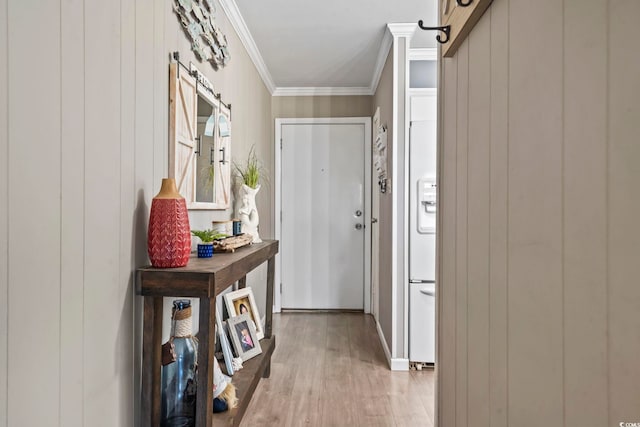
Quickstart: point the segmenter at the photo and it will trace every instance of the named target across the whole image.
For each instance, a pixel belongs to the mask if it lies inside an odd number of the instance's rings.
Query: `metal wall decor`
[[[380,107],[377,107],[374,115],[373,122],[374,136],[375,140],[373,148],[373,162],[378,178],[378,185],[379,183],[381,193],[386,193],[388,189],[387,166],[387,126],[380,123]]]
[[[191,45],[192,49],[200,60],[207,61],[211,63],[215,70],[226,66],[230,59],[226,36],[222,32],[215,22],[214,17],[216,10],[212,0],[173,0],[173,9],[177,16],[185,32],[191,41]]]

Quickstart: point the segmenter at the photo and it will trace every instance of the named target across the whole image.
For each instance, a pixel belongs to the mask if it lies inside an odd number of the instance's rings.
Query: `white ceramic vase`
[[[253,243],[258,243],[262,242],[259,236],[258,230],[259,220],[259,216],[256,205],[255,200],[256,195],[260,189],[260,184],[254,189],[244,184],[243,183],[238,192],[235,203],[236,217],[241,220],[242,228],[243,233],[251,235],[253,238]]]

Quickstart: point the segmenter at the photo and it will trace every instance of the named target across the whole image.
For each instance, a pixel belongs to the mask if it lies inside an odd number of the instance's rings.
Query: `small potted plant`
[[[219,233],[210,229],[206,230],[191,230],[191,232],[194,236],[198,237],[201,241],[197,246],[197,250],[198,258],[208,258],[213,256],[213,241],[222,238],[227,237],[227,234]]]

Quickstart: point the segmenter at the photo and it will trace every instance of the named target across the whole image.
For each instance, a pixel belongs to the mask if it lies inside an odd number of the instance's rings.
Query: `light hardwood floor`
[[[372,316],[363,314],[290,313],[274,315],[274,333],[276,337],[276,349],[273,356],[270,378],[261,380],[240,426],[246,427],[265,426],[412,426],[433,426],[434,390],[434,374],[432,370],[404,372],[392,372],[388,368]]]

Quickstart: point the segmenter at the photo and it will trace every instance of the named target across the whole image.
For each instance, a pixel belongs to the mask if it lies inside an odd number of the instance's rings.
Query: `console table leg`
[[[270,338],[272,335],[272,322],[273,312],[274,290],[275,256],[269,258],[267,265],[267,282],[266,287],[267,291],[266,300],[266,304],[265,335],[264,333],[265,338]]]
[[[213,415],[213,373],[214,367],[213,362],[215,337],[211,325],[215,325],[215,298],[200,298],[198,343],[198,384],[196,402],[196,427],[211,427]]]
[[[271,360],[269,360],[269,361],[264,371],[263,370],[262,378],[269,378],[270,376],[271,364]]]
[[[143,297],[144,301],[143,326],[143,354],[142,373],[141,424],[144,426],[154,427],[160,425],[161,397],[160,383],[161,379],[161,352],[163,301],[161,297],[148,297]]]

